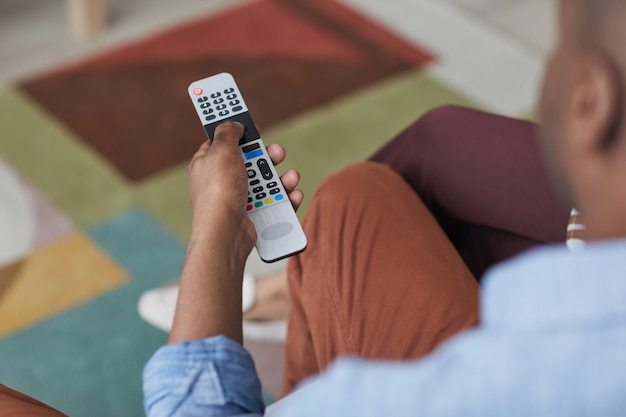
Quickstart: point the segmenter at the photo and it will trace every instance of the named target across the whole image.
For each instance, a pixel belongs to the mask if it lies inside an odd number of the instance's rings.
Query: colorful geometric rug
[[[142,416],[141,371],[147,359],[166,340],[166,335],[142,322],[135,309],[140,293],[177,278],[182,264],[190,220],[185,164],[206,137],[185,91],[190,82],[224,70],[234,75],[258,124],[262,126],[266,143],[280,142],[290,154],[284,165],[297,167],[302,173],[302,187],[309,198],[324,177],[350,163],[363,159],[425,111],[442,103],[474,104],[457,92],[422,71],[436,61],[437,54],[401,37],[342,3],[331,0],[257,0],[197,20],[21,83],[0,87],[0,291],[0,381],[74,416]],[[269,399],[279,392],[282,346],[250,343]]]

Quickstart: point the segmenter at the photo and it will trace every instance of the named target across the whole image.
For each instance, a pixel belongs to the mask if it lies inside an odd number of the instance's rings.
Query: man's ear
[[[572,93],[569,99],[567,122],[572,144],[578,152],[589,153],[602,152],[608,149],[616,139],[621,127],[623,99],[622,81],[615,63],[608,57],[599,53],[585,55],[574,72]]]

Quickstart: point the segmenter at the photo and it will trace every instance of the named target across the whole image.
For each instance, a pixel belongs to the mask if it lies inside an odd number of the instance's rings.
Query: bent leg
[[[324,369],[335,358],[342,355],[356,355],[363,358],[390,359],[417,358],[429,352],[448,337],[476,323],[478,312],[478,284],[429,211],[407,183],[393,170],[383,165],[369,162],[351,166],[324,182],[313,199],[303,224],[310,246],[301,254],[290,261],[288,277],[292,300],[286,346],[285,392],[289,392],[301,380]]]
[[[427,113],[386,145],[372,157],[373,161],[389,165],[407,181],[435,216],[457,248],[465,261],[477,278],[491,265],[540,243],[563,242],[571,208],[563,206],[555,195],[537,138],[538,128],[536,124],[456,106],[444,106]]]

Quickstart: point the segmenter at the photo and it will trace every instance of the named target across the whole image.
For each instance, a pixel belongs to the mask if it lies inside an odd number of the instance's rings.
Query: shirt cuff
[[[224,336],[218,336],[201,340],[167,345],[159,349],[146,364],[143,374],[144,406],[147,416],[158,416],[195,415],[200,412],[204,415],[215,415],[264,414],[264,406],[260,382],[257,376],[253,360],[247,351],[238,343]]]

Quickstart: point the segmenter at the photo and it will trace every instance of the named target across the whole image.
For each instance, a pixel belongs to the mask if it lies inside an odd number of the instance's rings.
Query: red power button
[[[197,88],[193,90],[193,93],[196,95],[201,95],[203,92],[203,90],[199,88]]]

